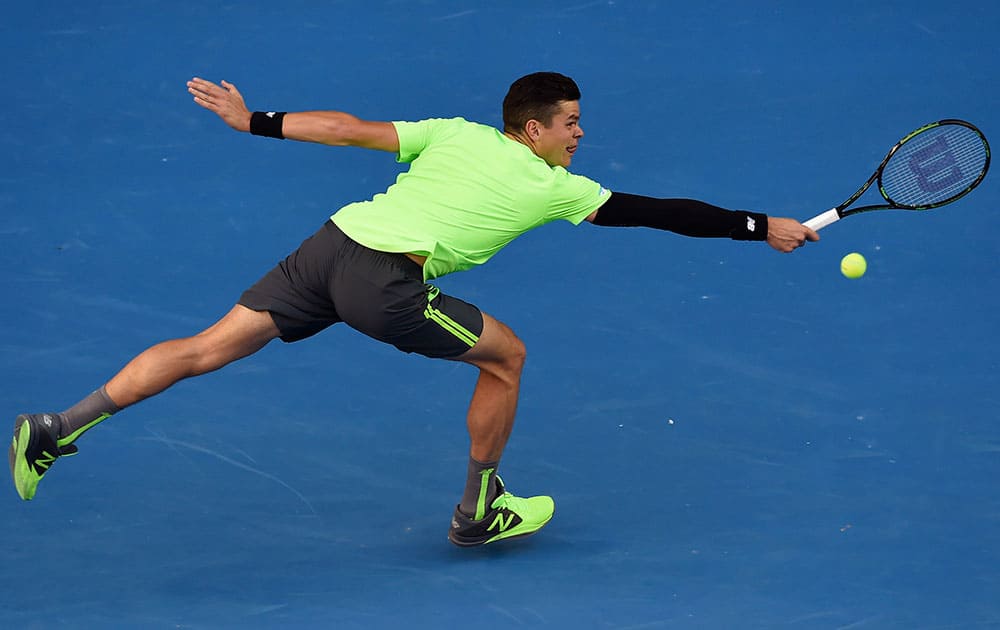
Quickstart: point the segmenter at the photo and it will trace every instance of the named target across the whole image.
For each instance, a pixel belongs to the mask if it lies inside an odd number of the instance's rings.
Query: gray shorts
[[[483,329],[483,317],[478,307],[444,294],[432,285],[424,283],[421,267],[404,255],[376,251],[352,241],[331,220],[241,296],[239,303],[253,310],[270,312],[284,342],[292,342],[307,338],[336,323],[342,322],[375,339],[394,345],[400,350],[437,358],[454,358],[466,352],[476,343]]]

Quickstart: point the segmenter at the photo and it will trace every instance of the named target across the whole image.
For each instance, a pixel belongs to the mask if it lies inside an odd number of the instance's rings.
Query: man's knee
[[[456,359],[475,365],[482,370],[512,384],[517,382],[526,359],[526,346],[509,327],[484,313],[484,325],[483,332],[475,346],[468,352]]]
[[[255,352],[280,334],[268,313],[254,311],[238,305],[224,317],[209,328],[194,336],[184,340],[186,349],[199,371],[211,371]]]
[[[496,355],[496,359],[490,364],[479,366],[483,369],[487,369],[507,382],[515,382],[519,380],[521,372],[526,361],[527,351],[525,344],[513,331],[505,327],[505,335]]]
[[[512,340],[510,345],[509,360],[512,366],[516,367],[519,373],[526,360],[527,350],[523,341],[512,332],[511,335]]]

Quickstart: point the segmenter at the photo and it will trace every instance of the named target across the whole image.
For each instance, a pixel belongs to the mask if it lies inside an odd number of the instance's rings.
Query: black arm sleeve
[[[613,192],[610,198],[599,209],[592,223],[603,226],[642,226],[665,230],[692,237],[727,237],[737,240],[767,240],[767,214],[744,211],[732,211],[692,199],[662,199],[617,192]]]

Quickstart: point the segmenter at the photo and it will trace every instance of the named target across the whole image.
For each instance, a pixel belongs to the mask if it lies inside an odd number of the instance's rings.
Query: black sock
[[[484,517],[496,495],[495,479],[498,462],[482,463],[470,457],[469,461],[466,487],[458,510],[475,520],[480,520]]]
[[[91,428],[122,409],[107,395],[106,389],[102,386],[99,390],[93,392],[75,405],[59,414],[61,422],[61,429],[59,435],[59,445],[64,446],[70,444]]]

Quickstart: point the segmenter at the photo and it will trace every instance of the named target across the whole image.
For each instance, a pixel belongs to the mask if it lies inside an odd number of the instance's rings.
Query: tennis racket
[[[804,222],[805,227],[818,230],[844,217],[868,211],[890,209],[915,210],[929,210],[955,201],[969,193],[984,179],[990,163],[990,150],[985,136],[973,125],[962,120],[946,119],[923,126],[903,138],[888,153],[875,172],[857,192],[841,204]],[[849,208],[876,180],[882,197],[886,203]]]

